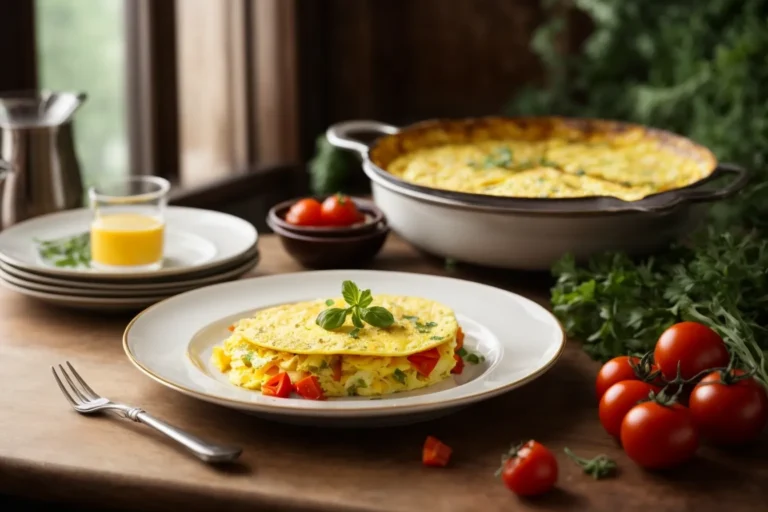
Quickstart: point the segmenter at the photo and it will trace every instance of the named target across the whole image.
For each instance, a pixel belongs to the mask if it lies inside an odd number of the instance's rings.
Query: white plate
[[[241,256],[256,244],[258,235],[254,226],[240,218],[227,214],[208,210],[182,207],[168,207],[166,211],[165,248],[164,267],[156,271],[130,273],[108,272],[91,269],[82,269],[55,267],[40,260],[34,241],[60,238],[88,231],[93,213],[88,209],[70,210],[33,218],[15,225],[0,233],[0,260],[22,269],[47,275],[67,277],[86,276],[90,279],[129,280],[140,278],[159,278],[190,273],[227,264]]]
[[[217,274],[201,279],[156,285],[152,289],[142,288],[120,288],[115,285],[109,284],[97,289],[86,289],[69,286],[42,284],[17,277],[0,268],[0,279],[10,284],[28,291],[71,297],[100,298],[138,298],[146,299],[150,297],[156,297],[160,299],[210,284],[219,283],[239,277],[252,269],[258,264],[259,255],[231,270],[223,273]]]
[[[26,271],[8,264],[0,260],[0,275],[7,274],[21,281],[29,288],[36,289],[41,285],[83,293],[91,291],[124,291],[136,294],[149,294],[159,292],[178,292],[224,281],[242,275],[253,268],[258,262],[260,257],[258,248],[254,247],[242,258],[223,266],[187,276],[176,276],[159,282],[142,280],[109,282],[104,280],[88,281],[81,279],[51,277]],[[39,288],[40,292],[47,289]]]
[[[268,276],[211,286],[172,297],[142,312],[126,328],[123,341],[128,358],[143,372],[162,384],[196,398],[280,421],[320,425],[354,426],[358,425],[379,426],[419,421],[441,415],[478,401],[487,399],[515,388],[540,376],[555,363],[562,351],[565,339],[558,321],[543,307],[521,296],[496,288],[464,280],[410,273],[355,270],[332,270]],[[430,388],[386,396],[377,400],[355,397],[313,401],[295,398],[283,399],[262,396],[260,392],[235,387],[210,362],[211,349],[229,335],[226,328],[236,319],[250,314],[255,310],[280,304],[339,295],[341,284],[347,278],[375,293],[419,296],[439,301],[453,308],[466,335],[465,344],[468,350],[481,353],[486,361],[478,365],[466,364],[464,372]]]

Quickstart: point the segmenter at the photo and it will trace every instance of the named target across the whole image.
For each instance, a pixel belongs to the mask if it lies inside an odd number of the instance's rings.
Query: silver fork
[[[58,366],[59,372],[52,366],[52,372],[59,387],[66,398],[77,412],[84,414],[90,414],[108,411],[115,411],[125,418],[147,425],[162,433],[181,444],[199,458],[207,462],[224,462],[236,460],[242,452],[241,448],[217,445],[202,440],[162,421],[150,415],[140,408],[116,403],[95,393],[68,361],[65,362],[72,375],[60,364]],[[66,386],[58,374],[61,373],[68,386]]]

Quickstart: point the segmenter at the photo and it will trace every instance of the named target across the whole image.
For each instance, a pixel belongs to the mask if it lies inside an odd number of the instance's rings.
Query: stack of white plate
[[[236,279],[254,268],[259,261],[258,234],[253,225],[235,216],[208,210],[178,207],[167,207],[166,215],[164,258],[162,268],[155,271],[130,273],[101,271],[85,265],[78,267],[56,265],[55,261],[41,256],[38,241],[60,239],[88,232],[93,214],[87,209],[72,210],[38,217],[17,224],[0,233],[0,284],[24,295],[63,306],[92,310],[138,310],[171,296],[207,285]]]

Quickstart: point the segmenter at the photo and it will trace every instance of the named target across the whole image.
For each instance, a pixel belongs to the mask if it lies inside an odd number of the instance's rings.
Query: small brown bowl
[[[352,268],[361,266],[373,259],[381,249],[390,231],[386,223],[378,224],[375,231],[352,236],[337,237],[321,236],[309,236],[286,230],[279,225],[273,222],[271,217],[267,217],[267,223],[274,232],[278,235],[285,250],[304,267],[316,269],[343,268]]]
[[[270,226],[275,225],[287,231],[302,235],[314,237],[336,237],[355,236],[375,232],[387,223],[383,213],[371,200],[353,197],[352,198],[359,211],[365,215],[365,221],[349,226],[299,226],[286,222],[285,217],[291,206],[301,199],[299,198],[293,199],[279,203],[269,210],[267,219]],[[320,203],[327,197],[315,197]]]

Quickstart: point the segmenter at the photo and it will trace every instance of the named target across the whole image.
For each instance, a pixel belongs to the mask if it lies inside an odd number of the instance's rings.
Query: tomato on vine
[[[705,325],[694,322],[683,322],[673,325],[664,331],[657,342],[654,352],[654,359],[665,379],[671,381],[676,378],[679,370],[681,378],[688,381],[706,370],[727,367],[730,358],[722,338],[714,331]]]
[[[600,369],[596,377],[595,388],[597,397],[599,400],[612,385],[625,380],[632,380],[649,381],[656,385],[662,385],[658,377],[659,373],[658,368],[650,363],[650,353],[648,356],[641,358],[633,356],[618,356],[606,362]]]
[[[640,402],[649,398],[651,392],[658,393],[661,389],[648,383],[637,380],[626,380],[617,383],[610,387],[603,395],[599,404],[599,416],[601,424],[608,434],[617,438],[620,436],[622,422],[627,413]]]
[[[709,374],[696,385],[691,394],[689,402],[693,419],[704,437],[717,444],[726,445],[742,444],[752,441],[758,437],[768,422],[768,396],[764,387],[756,380],[743,370],[735,369],[723,371],[716,371]]]
[[[625,452],[634,462],[647,469],[666,469],[682,464],[694,456],[699,444],[699,435],[690,410],[671,399],[669,400],[660,395],[656,399],[641,403],[633,407],[625,416],[621,425],[620,439]]]

